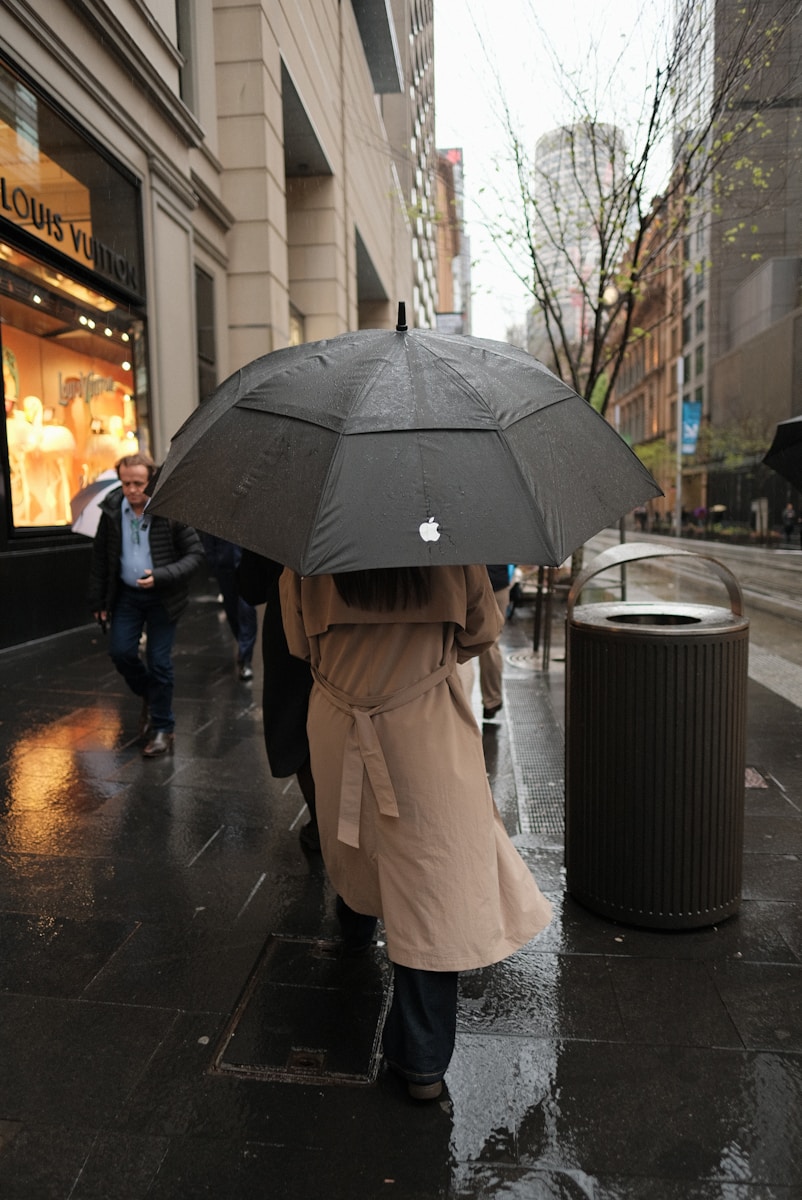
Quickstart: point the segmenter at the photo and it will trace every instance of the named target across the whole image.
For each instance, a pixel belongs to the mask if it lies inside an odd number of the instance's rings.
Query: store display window
[[[108,298],[38,264],[0,242],[0,335],[12,524],[15,529],[71,525],[71,498],[83,487],[114,466],[120,457],[144,447],[135,398],[136,362],[144,359],[143,324]]]
[[[145,419],[146,363],[142,250],[138,187],[8,65],[0,62],[0,349],[2,353],[6,465],[12,531],[71,526],[71,498],[125,455],[148,447]]]

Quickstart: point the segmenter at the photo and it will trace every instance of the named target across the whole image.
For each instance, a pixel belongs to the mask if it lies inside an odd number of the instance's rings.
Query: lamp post
[[[675,496],[675,537],[681,537],[682,513],[682,455],[683,433],[683,404],[684,362],[681,354],[676,360],[677,392],[677,420],[676,453]]]
[[[607,317],[608,328],[612,318],[610,314],[618,302],[620,294],[617,286],[613,283],[608,283],[601,292],[600,301]],[[621,601],[626,601],[626,566],[622,563],[620,568]],[[623,514],[619,520],[619,542],[623,544],[626,540],[625,518]]]

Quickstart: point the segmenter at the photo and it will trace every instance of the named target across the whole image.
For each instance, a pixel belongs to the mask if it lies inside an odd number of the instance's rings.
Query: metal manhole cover
[[[381,1034],[391,994],[389,964],[379,948],[360,958],[340,958],[335,941],[269,936],[216,1049],[210,1073],[267,1081],[318,1084],[366,1085],[375,1082],[381,1061]]]

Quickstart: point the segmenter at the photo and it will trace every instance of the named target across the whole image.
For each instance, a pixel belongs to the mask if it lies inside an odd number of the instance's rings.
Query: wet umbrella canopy
[[[175,435],[149,508],[247,547],[307,574],[399,565],[437,565],[503,561],[557,564],[602,527],[661,491],[631,450],[590,405],[527,353],[505,343],[422,330],[407,331],[401,310],[397,331],[365,330],[273,352],[247,365],[223,383]]]
[[[802,490],[802,417],[796,417],[778,423],[771,446],[762,461],[774,470],[798,489]]]

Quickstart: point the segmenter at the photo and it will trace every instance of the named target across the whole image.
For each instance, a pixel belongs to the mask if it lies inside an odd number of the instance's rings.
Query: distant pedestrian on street
[[[502,628],[492,645],[480,654],[478,658],[480,685],[483,707],[483,719],[490,722],[503,708],[502,678],[503,672],[503,658],[500,645]],[[512,567],[508,564],[487,565],[487,570],[496,603],[504,621],[509,607],[510,588]]]
[[[791,544],[792,536],[797,523],[797,519],[796,512],[793,505],[789,502],[785,507],[782,514],[782,522],[786,543]]]
[[[203,561],[203,549],[197,533],[187,526],[147,513],[148,497],[145,490],[157,470],[153,461],[143,452],[122,457],[116,465],[122,488],[114,489],[102,500],[100,522],[93,542],[88,602],[95,618],[104,628],[109,622],[109,655],[131,691],[142,699],[139,734],[147,740],[142,753],[145,758],[154,758],[173,750],[175,721],[172,706],[174,675],[172,653],[178,621],[188,602],[190,577]],[[145,662],[139,655],[139,645],[143,632],[147,633]]]
[[[282,612],[290,651],[311,663],[314,682],[310,698],[308,726],[324,862],[337,894],[345,954],[367,951],[378,917],[384,922],[388,955],[394,966],[393,999],[382,1034],[386,1063],[406,1080],[411,1097],[424,1101],[440,1096],[455,1042],[458,972],[482,967],[507,957],[534,937],[550,920],[550,908],[506,833],[489,790],[480,731],[455,671],[458,660],[476,656],[493,644],[503,622],[484,566],[374,570],[302,578],[288,570],[281,577]]]
[[[208,564],[218,584],[228,625],[237,643],[237,667],[240,679],[247,682],[253,679],[252,660],[258,625],[256,609],[240,594],[237,578],[237,570],[242,554],[240,547],[228,541],[201,531],[201,539]]]
[[[283,566],[246,548],[242,553],[237,572],[239,594],[253,606],[265,604],[262,629],[263,685],[262,709],[265,747],[271,774],[278,779],[295,776],[311,817],[301,828],[299,836],[304,849],[317,853],[320,849],[316,812],[315,785],[311,769],[307,724],[308,703],[312,684],[312,675],[308,664],[290,653],[284,631],[279,593],[279,582]]]
[[[502,678],[503,674],[503,659],[500,646],[502,627],[494,643],[478,656],[480,686],[483,708],[483,722],[493,722],[503,706]],[[487,565],[487,570],[498,606],[505,621],[510,600],[512,567],[506,564]],[[474,657],[458,664],[457,673],[470,703],[475,684]]]

